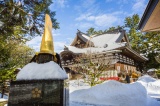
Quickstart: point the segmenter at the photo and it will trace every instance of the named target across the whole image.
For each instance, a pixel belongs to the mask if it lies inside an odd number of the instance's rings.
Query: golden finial
[[[49,15],[47,13],[45,16],[45,20],[44,33],[42,37],[41,45],[40,49],[40,53],[47,53],[55,55],[54,50],[53,40],[52,33],[52,23]]]

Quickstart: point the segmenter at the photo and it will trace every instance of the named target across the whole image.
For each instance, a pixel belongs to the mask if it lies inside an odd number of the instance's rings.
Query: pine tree
[[[137,30],[138,24],[140,19],[138,14],[135,14],[131,17],[126,17],[125,20],[125,27],[130,29],[129,30],[129,31],[127,35],[128,35],[132,48],[138,52],[140,52],[140,47],[142,43],[142,33]]]
[[[50,10],[49,7],[52,3],[52,0],[0,0],[0,77],[1,75],[0,80],[3,80],[11,78],[14,70],[15,70],[15,68],[24,66],[27,62],[28,63],[33,54],[34,50],[25,45],[26,41],[30,40],[32,37],[40,35],[41,36],[43,31],[45,14],[49,14],[51,17],[53,28],[55,29],[59,28],[59,24],[55,18],[55,12]]]
[[[44,18],[46,13],[50,15],[53,23],[53,28],[57,29],[58,27],[59,29],[59,23],[57,23],[55,17],[54,19],[55,13],[49,9],[49,7],[52,3],[52,0],[2,0],[0,3],[0,35],[6,38],[9,36],[13,36],[13,38],[15,37],[19,39],[23,39],[23,38],[36,36],[42,34],[42,30],[44,26]]]
[[[92,35],[96,34],[95,28],[91,28],[93,27],[90,28],[86,31],[88,36],[92,36]]]
[[[158,32],[151,32],[143,33],[138,30],[137,29],[139,22],[140,19],[138,15],[136,14],[131,17],[126,17],[125,20],[125,27],[129,29],[129,31],[127,35],[129,36],[129,39],[131,43],[132,48],[136,51],[142,54],[149,59],[147,60],[149,61],[147,61],[145,66],[147,69],[152,68],[156,68],[160,67],[160,64],[156,61],[155,56],[157,56],[159,51],[160,51],[160,40],[159,42],[160,36],[160,32],[156,31]]]

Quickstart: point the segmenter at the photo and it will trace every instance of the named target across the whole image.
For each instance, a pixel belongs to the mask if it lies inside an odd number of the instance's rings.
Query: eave
[[[150,0],[147,6],[143,15],[139,24],[138,29],[139,29],[144,32],[155,31],[159,31],[160,29],[160,0]]]
[[[116,49],[122,50],[122,54],[123,54],[135,60],[135,61],[144,62],[148,61],[148,59],[142,56],[138,53],[129,47],[120,47],[122,48],[118,48]]]

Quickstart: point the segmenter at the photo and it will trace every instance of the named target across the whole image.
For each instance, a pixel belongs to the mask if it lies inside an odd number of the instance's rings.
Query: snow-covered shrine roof
[[[91,35],[90,37],[86,34],[78,30],[77,34],[70,46],[65,46],[64,51],[61,52],[61,56],[63,53],[63,55],[67,53],[67,51],[73,53],[73,54],[90,53],[97,53],[111,52],[122,52],[129,56],[131,56],[137,60],[142,61],[142,62],[147,61],[147,58],[143,57],[145,56],[142,56],[131,48],[127,35],[126,36],[125,30],[117,30],[110,32],[104,33],[106,34],[96,35]],[[85,43],[85,46],[81,47],[82,48],[76,46],[79,42],[80,39],[83,43],[83,46]],[[126,50],[128,51],[125,51]],[[135,56],[132,56],[133,55]]]
[[[123,43],[111,43],[106,45],[109,45],[105,48],[106,47],[94,47],[82,48],[78,48],[74,46],[65,46],[69,49],[68,50],[73,52],[74,53],[90,53],[88,52],[97,53],[104,52],[112,50],[113,51],[120,51],[118,50],[113,50],[117,48],[124,47],[126,43],[126,42]]]
[[[94,53],[107,51],[114,50],[114,49],[126,46],[126,45],[128,42],[128,40],[124,32],[124,31],[119,32],[119,31],[117,32],[107,33],[99,35],[93,35],[89,37],[90,36],[86,36],[88,35],[82,32],[78,31],[77,35],[73,41],[70,46],[66,46],[68,50],[73,52],[74,53],[83,53],[92,52]],[[83,41],[87,43],[88,43],[89,46],[86,48],[78,48],[74,46],[78,37]],[[121,41],[125,36],[126,42],[121,42]],[[89,43],[91,42],[94,46],[95,47],[91,47]]]
[[[93,36],[93,38],[91,35],[90,41],[93,42],[94,46],[96,47],[100,47],[104,48],[106,44],[109,45],[110,45],[110,47],[113,45],[112,49],[113,47],[114,49],[115,45],[119,45],[120,44],[116,42],[119,37],[120,37],[121,33],[115,33],[117,34],[113,33],[115,34],[105,34],[97,36]]]

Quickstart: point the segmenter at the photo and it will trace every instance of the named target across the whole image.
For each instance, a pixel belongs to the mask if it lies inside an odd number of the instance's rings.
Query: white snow
[[[86,53],[90,52],[94,53],[98,53],[110,51],[115,51],[120,52],[120,50],[112,50],[114,49],[125,46],[126,43],[111,43],[113,44],[108,44],[108,47],[104,48],[105,47],[101,48],[103,47],[91,47],[85,48],[81,49],[83,48],[79,48],[72,46],[67,46],[68,48],[68,50],[72,51],[74,53]]]
[[[68,76],[67,75],[65,71],[63,70],[62,69],[58,64],[52,61],[47,63],[42,64],[34,63],[33,62],[28,64],[22,68],[20,72],[19,72],[17,76],[17,80],[31,80],[46,79],[67,79]]]
[[[152,68],[147,71],[148,72],[158,71],[154,68]]]
[[[82,35],[83,37],[91,41],[91,43],[92,41],[95,47],[81,48],[77,48],[74,46],[67,46],[69,50],[73,52],[74,53],[86,53],[90,52],[95,53],[100,52],[98,53],[102,52],[117,49],[115,48],[123,47],[125,46],[127,42],[121,42],[117,43],[116,40],[120,37],[121,33],[117,33],[113,34],[105,34],[97,36],[93,36],[89,37],[87,35],[83,34]]]
[[[4,102],[8,101],[8,99],[0,98],[0,102]],[[6,106],[7,106],[7,104],[3,105]]]
[[[147,75],[146,75],[139,78],[138,81],[130,84],[126,84],[111,80],[109,80],[101,84],[97,85],[93,87],[92,88],[85,84],[83,84],[83,81],[70,81],[71,85],[70,86],[70,106],[160,106],[160,101],[157,101],[155,98],[159,99],[160,100],[160,80],[155,79]],[[79,85],[79,86],[77,85],[78,83]]]
[[[7,99],[1,98],[0,97],[0,102],[7,101]]]
[[[158,80],[154,78],[150,77],[152,76],[146,75],[141,77],[140,77],[137,82],[141,83],[146,89],[149,96],[150,95],[151,97],[158,98],[160,99],[160,82],[159,78]]]
[[[84,34],[82,34],[83,37],[89,40],[90,38],[90,37]]]
[[[151,76],[146,75],[141,77],[135,82],[130,84],[126,84],[122,83],[112,80],[105,81],[104,83],[100,84],[97,85],[93,87],[89,87],[89,85],[83,82],[85,81],[81,79],[77,80],[74,80],[70,81],[70,88],[69,86],[70,92],[70,105],[68,106],[160,106],[160,102],[159,102],[151,96],[153,94],[160,98],[160,80],[152,78]]]
[[[144,75],[144,76],[138,78],[138,82],[139,81],[147,83],[156,81],[156,79],[148,75]]]
[[[116,40],[120,37],[121,33],[118,33],[114,34],[105,34],[97,36],[91,38],[91,41],[94,43],[95,47],[104,47],[105,44],[109,44],[116,43]]]
[[[73,91],[82,89],[86,89],[90,88],[89,84],[85,83],[83,79],[79,79],[77,80],[73,80],[69,81],[69,92],[72,93]]]
[[[70,96],[70,100],[73,101],[81,103],[93,104],[102,105],[125,106],[146,106],[147,104],[147,94],[145,89],[142,85],[138,83],[129,84],[125,84],[112,80],[110,80],[103,83],[88,89],[85,89],[72,92]]]

